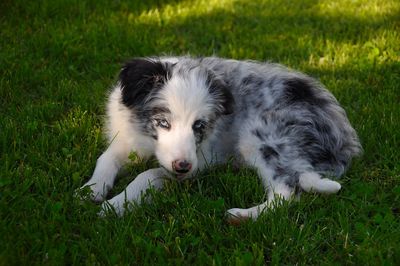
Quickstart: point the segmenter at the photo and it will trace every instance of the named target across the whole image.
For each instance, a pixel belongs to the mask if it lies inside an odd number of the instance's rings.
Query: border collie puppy
[[[102,202],[112,187],[118,171],[127,162],[130,153],[134,152],[141,158],[156,157],[161,167],[148,170],[138,175],[122,193],[103,203],[102,213],[111,206],[121,216],[125,211],[125,202],[140,202],[142,194],[149,188],[161,189],[166,178],[180,181],[192,177],[207,166],[224,163],[231,157],[245,166],[255,168],[267,192],[267,202],[247,209],[236,208],[228,210],[229,220],[236,221],[249,218],[255,219],[265,210],[272,207],[277,199],[290,199],[297,188],[307,192],[336,193],[342,186],[330,178],[342,175],[353,157],[359,154],[362,149],[356,133],[348,121],[346,114],[333,95],[314,79],[276,64],[230,60],[218,58],[163,57],[159,58],[137,58],[125,64],[120,73],[119,78],[108,99],[106,124],[109,147],[99,158],[92,177],[83,187],[89,186],[93,200]]]

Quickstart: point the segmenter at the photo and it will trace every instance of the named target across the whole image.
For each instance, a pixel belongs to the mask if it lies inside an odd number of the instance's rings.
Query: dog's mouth
[[[181,181],[185,180],[188,176],[189,171],[180,171],[174,170],[176,169],[171,170],[163,166],[161,166],[164,170],[170,174],[170,177],[172,177],[179,181]]]
[[[184,169],[178,170],[180,169],[174,169],[175,172],[180,175],[184,175],[188,173],[189,171],[189,169]]]
[[[176,173],[175,176],[178,181],[182,181],[182,180],[186,179],[187,175],[186,174],[182,174]]]
[[[187,170],[174,170],[174,172],[173,173],[177,180],[180,181],[184,180],[189,175],[187,175],[189,171]]]

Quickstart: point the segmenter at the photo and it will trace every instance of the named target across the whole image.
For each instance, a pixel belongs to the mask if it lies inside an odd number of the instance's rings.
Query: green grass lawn
[[[45,0],[39,1],[2,0],[0,4],[0,265],[125,264],[217,265],[310,264],[400,265],[400,2],[396,0],[300,0],[238,1],[216,0],[192,1]],[[143,206],[121,218],[109,217],[102,219],[97,216],[98,204],[75,200],[72,193],[90,177],[98,157],[106,146],[101,130],[105,94],[115,79],[122,62],[131,57],[163,54],[216,55],[229,58],[264,60],[278,62],[316,77],[326,85],[344,106],[352,123],[358,132],[365,151],[340,181],[343,187],[338,195],[330,196],[303,194],[301,201],[287,204],[265,214],[257,222],[247,222],[238,227],[228,225],[223,214],[231,207],[249,207],[263,200],[264,194],[255,173],[247,168],[235,173],[230,165],[209,170],[194,180],[183,184],[169,183],[163,192],[154,194],[154,202]],[[111,193],[117,194],[139,173],[152,163],[129,166]]]

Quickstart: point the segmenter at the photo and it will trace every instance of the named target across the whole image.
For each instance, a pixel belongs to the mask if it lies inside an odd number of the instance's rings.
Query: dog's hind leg
[[[262,204],[246,209],[242,209],[236,208],[228,210],[228,221],[233,223],[240,222],[241,220],[250,218],[255,220],[264,210],[272,208],[284,200],[289,200],[294,193],[294,189],[295,185],[298,181],[298,174],[290,169],[284,169],[281,165],[281,156],[274,146],[276,146],[273,142],[269,141],[263,136],[261,131],[253,130],[248,130],[254,127],[248,126],[250,127],[245,127],[238,144],[239,150],[245,163],[249,166],[257,169],[258,174],[267,193],[267,200]],[[302,165],[303,161],[298,160],[297,163]]]
[[[304,191],[309,192],[315,192],[327,194],[330,194],[338,192],[341,188],[341,185],[337,182],[327,178],[321,178],[321,177],[318,173],[314,172],[308,172],[300,174],[299,179],[299,185]]]
[[[269,166],[260,165],[257,169],[267,193],[267,201],[259,205],[246,209],[234,208],[227,211],[228,218],[228,222],[234,224],[239,223],[243,220],[250,219],[256,220],[260,214],[264,211],[268,209],[273,208],[280,203],[285,200],[289,200],[292,196],[294,192],[294,188],[285,183],[285,180],[290,177],[288,176],[278,174],[276,170],[273,167]]]

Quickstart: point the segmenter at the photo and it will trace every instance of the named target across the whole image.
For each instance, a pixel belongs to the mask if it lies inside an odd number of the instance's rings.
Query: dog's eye
[[[159,119],[161,120],[157,120],[157,125],[162,128],[166,129],[170,129],[171,126],[170,125],[168,121],[164,119]]]
[[[204,129],[206,125],[206,122],[202,120],[198,120],[194,122],[193,127],[192,125],[193,130],[198,131],[200,131]]]

